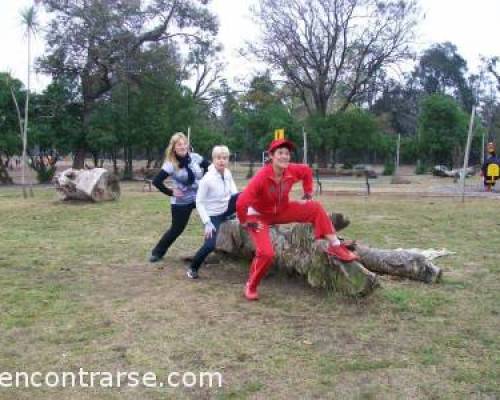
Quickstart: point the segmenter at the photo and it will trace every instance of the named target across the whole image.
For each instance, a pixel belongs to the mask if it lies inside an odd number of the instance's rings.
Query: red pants
[[[269,225],[284,224],[295,222],[304,223],[310,223],[314,225],[315,238],[318,239],[325,237],[325,235],[334,234],[335,230],[329,217],[321,204],[316,201],[308,201],[304,203],[298,202],[290,202],[286,208],[275,215],[263,214],[265,215],[248,216],[248,222],[261,222],[263,226],[262,230],[249,229],[249,232],[256,249],[255,256],[251,263],[248,283],[252,288],[256,288],[272,263],[275,254],[272,245],[269,233]]]

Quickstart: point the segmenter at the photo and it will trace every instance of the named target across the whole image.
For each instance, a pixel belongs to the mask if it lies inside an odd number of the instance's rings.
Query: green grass
[[[121,201],[101,204],[75,204],[55,202],[52,190],[35,188],[35,198],[23,201],[18,188],[0,189],[0,371],[74,371],[81,367],[89,371],[154,371],[161,378],[173,371],[221,371],[224,384],[221,389],[196,388],[186,389],[0,389],[0,399],[135,399],[194,398],[238,399],[285,398],[396,399],[404,398],[433,399],[493,398],[500,396],[500,354],[498,329],[500,321],[499,201],[490,199],[467,200],[465,204],[453,199],[406,199],[347,197],[321,197],[328,211],[344,212],[352,221],[344,236],[381,248],[446,248],[457,253],[435,261],[444,271],[443,283],[432,285],[382,277],[382,286],[369,298],[358,301],[308,288],[304,283],[279,275],[263,280],[260,302],[248,303],[241,296],[248,269],[247,262],[228,261],[202,269],[199,282],[187,281],[180,256],[193,253],[202,242],[201,226],[196,213],[180,240],[174,244],[164,261],[162,270],[147,264],[148,253],[168,225],[170,217],[168,200],[159,193],[142,193],[140,184],[125,184]]]

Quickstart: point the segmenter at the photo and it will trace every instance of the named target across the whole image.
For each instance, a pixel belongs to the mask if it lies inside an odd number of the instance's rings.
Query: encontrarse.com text
[[[190,372],[172,372],[167,375],[165,379],[160,380],[154,372],[147,372],[143,373],[135,372],[107,372],[85,371],[81,367],[78,372],[12,372],[0,372],[0,389],[5,388],[35,388],[46,387],[50,388],[71,387],[94,388],[138,387],[140,386],[150,388],[166,387],[169,388],[184,387],[188,388],[197,387],[222,387],[222,375],[218,372],[200,372],[196,373]]]

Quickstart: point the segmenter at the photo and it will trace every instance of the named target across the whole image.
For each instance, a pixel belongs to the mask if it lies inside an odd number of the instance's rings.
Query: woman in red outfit
[[[327,239],[330,243],[326,250],[328,254],[347,262],[352,261],[358,258],[355,254],[349,251],[338,239],[331,221],[326,212],[320,203],[312,200],[313,186],[312,170],[307,165],[290,163],[290,152],[294,147],[293,143],[285,139],[273,140],[268,149],[271,162],[259,170],[239,197],[237,203],[237,215],[240,222],[249,232],[256,249],[255,256],[251,264],[249,278],[245,287],[245,295],[248,300],[258,300],[257,286],[272,263],[274,255],[269,233],[269,225],[284,224],[296,222],[314,224],[315,239]],[[293,185],[298,181],[302,182],[304,194],[302,201],[289,201],[289,193]]]

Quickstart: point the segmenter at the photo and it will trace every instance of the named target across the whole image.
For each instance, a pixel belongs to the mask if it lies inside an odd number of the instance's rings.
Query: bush
[[[417,164],[415,172],[417,175],[421,175],[426,173],[427,172],[427,168],[425,164],[421,162],[417,162]]]
[[[56,171],[56,167],[55,165],[44,168],[41,168],[36,170],[37,178],[38,182],[41,183],[51,183],[53,178],[54,178]]]
[[[390,176],[394,174],[395,170],[395,165],[393,161],[392,160],[387,160],[384,164],[383,176]]]

